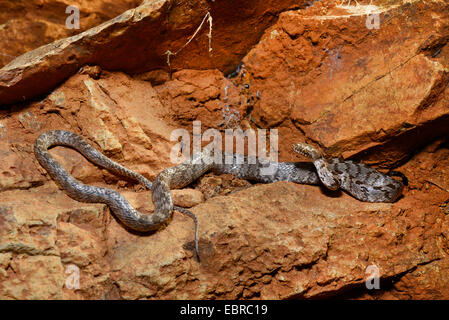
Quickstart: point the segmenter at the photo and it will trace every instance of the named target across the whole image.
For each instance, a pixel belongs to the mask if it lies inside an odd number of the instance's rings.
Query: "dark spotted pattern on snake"
[[[401,195],[403,187],[401,182],[363,164],[337,159],[326,160],[322,153],[310,145],[299,143],[292,147],[295,151],[312,159],[314,162],[269,162],[237,154],[222,154],[222,161],[214,161],[213,152],[205,150],[198,156],[201,161],[183,164],[163,170],[158,175],[153,183],[141,175],[113,161],[96,150],[81,137],[71,132],[60,130],[46,132],[40,135],[35,142],[34,151],[36,158],[49,174],[71,198],[81,202],[106,204],[124,225],[134,230],[143,232],[156,230],[169,219],[174,209],[191,216],[195,223],[195,248],[198,257],[198,223],[195,215],[188,210],[180,207],[174,206],[170,190],[184,187],[197,179],[208,171],[232,174],[238,178],[267,183],[279,181],[289,181],[302,184],[323,184],[331,190],[342,189],[361,201],[374,202],[393,202]],[[146,188],[151,189],[155,209],[152,214],[143,214],[138,211],[122,196],[118,192],[111,189],[86,185],[75,179],[54,159],[47,150],[53,146],[65,146],[73,148],[85,156],[89,161],[110,171],[137,181],[143,184]],[[270,167],[269,173],[262,171]]]

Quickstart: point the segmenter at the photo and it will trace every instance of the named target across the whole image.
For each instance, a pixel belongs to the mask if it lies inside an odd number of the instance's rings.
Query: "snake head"
[[[296,152],[304,156],[312,159],[315,160],[322,158],[324,158],[324,156],[322,152],[313,146],[305,143],[300,142],[292,145],[292,149]]]

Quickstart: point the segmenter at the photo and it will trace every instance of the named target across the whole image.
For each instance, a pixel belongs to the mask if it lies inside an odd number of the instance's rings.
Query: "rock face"
[[[0,299],[279,299],[296,298],[405,299],[448,299],[449,197],[449,5],[440,1],[377,1],[374,6],[339,5],[325,0],[309,4],[285,1],[234,1],[196,2],[149,1],[83,33],[28,52],[0,70],[0,152],[3,161],[0,165]],[[279,161],[298,161],[289,148],[293,142],[306,141],[321,147],[330,155],[348,157],[384,169],[400,170],[410,181],[401,198],[393,204],[364,204],[341,192],[329,192],[323,188],[283,182],[255,185],[228,175],[207,174],[184,190],[173,190],[174,203],[191,209],[199,219],[200,261],[194,260],[193,221],[176,211],[167,226],[147,236],[127,231],[103,204],[83,204],[71,199],[55,185],[35,159],[31,148],[37,136],[46,130],[63,129],[78,133],[104,154],[153,180],[162,169],[173,166],[170,157],[174,129],[185,129],[192,134],[192,121],[201,121],[203,131],[209,128],[228,129],[277,129],[279,133]],[[117,189],[139,210],[149,214],[153,209],[150,192],[89,163],[79,152],[58,146],[50,151],[71,174],[84,183]],[[208,53],[209,12],[212,19],[212,57]],[[166,50],[176,51],[189,43],[167,62]],[[205,16],[203,27],[192,37]],[[242,60],[243,65],[226,77]],[[379,287],[371,277],[380,277]]]
[[[367,150],[363,155],[365,160],[385,164],[403,161],[430,137],[436,138],[448,132],[447,107],[449,103],[449,68],[447,39],[448,17],[447,5],[439,2],[416,1],[375,10],[379,17],[379,29],[366,28],[367,18],[366,9],[361,6],[351,15],[341,13],[335,9],[328,9],[324,3],[318,4],[314,11],[288,11],[281,14],[277,23],[267,30],[259,43],[247,55],[244,60],[253,76],[253,88],[261,92],[261,98],[251,115],[258,126],[276,126],[291,121],[293,125],[309,139],[318,142],[330,153],[351,156]],[[280,95],[277,87],[282,87],[287,91]],[[433,10],[439,11],[443,15],[434,16]],[[393,156],[390,144],[395,146]]]
[[[0,2],[0,40],[2,47],[0,50],[0,67],[4,66],[15,58],[26,52],[59,39],[67,37],[86,30],[112,18],[118,15],[128,9],[133,8],[138,5],[140,1],[134,0],[97,1],[63,0],[58,1],[46,0],[35,0],[23,1],[5,0]],[[74,28],[70,29],[66,27],[66,21],[72,12],[66,8],[70,6],[76,6],[80,12],[80,22],[79,29]]]
[[[110,70],[118,70],[130,73],[142,73],[158,69],[169,71],[178,70],[182,68],[196,68],[200,69],[215,68],[230,71],[240,62],[246,52],[259,38],[265,28],[271,23],[279,12],[288,8],[298,6],[298,1],[289,0],[279,1],[216,1],[197,0],[175,4],[168,0],[147,0],[138,7],[127,11],[113,19],[77,35],[48,44],[19,57],[4,67],[0,73],[0,104],[22,101],[47,92],[74,73],[85,64],[94,64]],[[187,49],[182,50],[202,22],[208,11],[213,18],[202,30],[212,28],[214,40],[213,52],[208,38],[203,32]],[[308,1],[299,1],[299,7],[304,7]],[[167,51],[173,52],[168,61]]]

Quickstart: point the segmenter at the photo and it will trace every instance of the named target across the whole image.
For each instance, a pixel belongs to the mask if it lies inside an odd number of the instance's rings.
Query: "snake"
[[[135,231],[146,232],[157,230],[168,221],[174,209],[191,217],[195,224],[195,253],[199,260],[198,229],[198,221],[195,215],[187,209],[174,205],[170,190],[183,188],[208,172],[233,175],[237,178],[264,183],[271,183],[279,181],[288,181],[300,184],[322,185],[331,190],[342,189],[360,201],[369,202],[394,202],[401,196],[404,183],[364,164],[341,158],[327,159],[323,152],[311,145],[302,142],[292,145],[294,151],[312,160],[299,162],[277,162],[253,156],[226,152],[219,154],[206,148],[198,154],[194,155],[193,160],[162,170],[152,182],[141,174],[131,170],[107,157],[93,147],[80,136],[72,132],[63,130],[52,130],[40,134],[34,144],[34,154],[39,163],[68,196],[80,202],[106,204],[120,221],[127,227]],[[49,149],[55,146],[63,146],[71,148],[79,152],[89,161],[114,173],[128,178],[140,183],[152,192],[154,211],[150,214],[145,214],[138,211],[117,191],[107,188],[87,185],[76,179],[50,154]]]

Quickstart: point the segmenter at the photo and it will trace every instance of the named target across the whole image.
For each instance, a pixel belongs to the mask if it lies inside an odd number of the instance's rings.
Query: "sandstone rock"
[[[447,77],[448,62],[446,4],[438,1],[384,1],[380,7],[381,29],[365,29],[366,12],[362,7],[336,7],[333,1],[322,0],[303,10],[285,11],[247,55],[256,34],[240,43],[258,19],[257,29],[273,20],[262,16],[261,11],[274,12],[288,2],[244,2],[245,11],[233,18],[247,25],[238,36],[227,18],[237,10],[220,1],[210,3],[216,34],[222,48],[212,62],[203,51],[207,46],[207,36],[192,41],[192,47],[172,59],[172,70],[163,70],[163,49],[181,46],[201,22],[204,12],[184,10],[194,3],[183,2],[169,10],[165,1],[147,3],[76,38],[61,40],[59,49],[41,48],[19,59],[0,71],[0,75],[11,75],[12,86],[0,89],[2,98],[31,90],[30,83],[41,85],[42,77],[65,79],[89,57],[114,57],[105,64],[93,63],[84,74],[75,74],[55,89],[51,80],[38,89],[48,96],[0,110],[0,194],[0,299],[271,299],[339,297],[357,299],[447,299],[449,219]],[[330,192],[320,187],[282,182],[256,185],[225,175],[208,174],[184,190],[172,190],[176,204],[190,207],[200,222],[200,263],[194,259],[194,224],[190,218],[177,212],[163,228],[151,234],[139,234],[125,229],[104,204],[79,204],[57,187],[33,157],[32,146],[40,132],[63,128],[83,135],[93,146],[111,158],[153,180],[162,169],[170,167],[171,133],[180,128],[191,131],[191,120],[201,120],[205,128],[278,128],[281,161],[295,159],[289,144],[306,138],[333,153],[380,164],[401,171],[410,180],[402,198],[392,204],[364,204],[341,192]],[[57,147],[50,152],[81,182],[115,189],[124,195],[138,211],[150,214],[154,208],[149,190],[93,165],[72,149]],[[377,269],[381,282],[380,290],[365,289],[368,267]],[[226,77],[221,72],[245,55],[245,72]],[[147,72],[134,77],[107,69],[129,71],[137,65]],[[149,30],[161,35],[169,24],[171,31],[156,39],[148,39]],[[135,40],[148,48],[141,52],[132,45]],[[80,61],[67,62],[73,53]],[[116,41],[127,38],[118,50]],[[79,289],[72,282],[79,274]],[[192,70],[200,64],[209,70]],[[229,121],[238,112],[240,117]],[[101,55],[91,55],[96,49]]]
[[[336,8],[328,2],[321,2],[309,10],[283,12],[276,23],[266,30],[261,40],[243,59],[251,75],[253,91],[260,90],[261,98],[250,115],[259,126],[290,126],[296,136],[303,135],[312,141],[317,142],[330,153],[347,157],[363,152],[363,159],[386,165],[403,160],[416,148],[426,143],[418,137],[426,130],[425,136],[434,138],[448,133],[447,118],[449,71],[447,43],[448,3],[433,1],[394,1],[379,5],[380,29],[370,29],[366,27],[367,13],[362,10],[363,6],[355,7]],[[389,144],[402,146],[392,151]],[[279,87],[284,88],[285,92],[280,92]],[[355,13],[349,9],[360,10]]]
[[[437,259],[440,254],[432,235],[438,228],[426,235],[426,241],[421,241],[426,231],[418,227],[424,216],[438,225],[443,215],[436,212],[425,214],[417,212],[405,198],[396,204],[362,204],[344,194],[331,198],[320,192],[317,187],[303,186],[282,182],[277,184],[262,185],[224,197],[216,197],[194,208],[201,225],[200,238],[201,264],[187,258],[192,256],[192,231],[185,227],[188,218],[176,214],[169,226],[149,237],[128,239],[130,236],[111,226],[111,241],[115,243],[112,268],[119,279],[118,284],[124,298],[180,298],[184,297],[197,298],[264,298],[315,297],[337,294],[355,286],[364,286],[366,266],[374,264],[379,268],[382,279],[387,279],[396,274],[406,272],[417,266]],[[167,243],[186,243],[186,250],[180,247],[174,252],[166,252]],[[147,268],[149,264],[160,267]],[[182,229],[174,231],[177,225]]]
[[[99,270],[103,273],[101,259],[104,255],[100,239],[104,229],[104,209],[104,205],[94,204],[82,204],[70,199],[54,186],[35,188],[28,190],[3,191],[0,203],[0,251],[3,257],[1,267],[0,296],[4,299],[60,299],[64,297],[63,288],[66,276],[64,274],[66,264],[74,264],[89,269]],[[86,233],[91,237],[98,238],[95,242],[88,243],[89,237],[85,238]],[[61,221],[70,221],[70,225]],[[87,286],[83,289],[88,290]]]
[[[258,39],[263,31],[274,19],[276,14],[291,7],[305,6],[307,1],[269,1],[256,0],[229,4],[223,1],[210,2],[203,0],[196,0],[192,2],[180,2],[175,5],[166,0],[157,1],[149,0],[143,2],[140,6],[129,10],[114,18],[77,35],[48,44],[18,57],[0,70],[0,105],[22,101],[43,94],[73,74],[85,64],[100,65],[103,69],[120,70],[130,73],[144,73],[155,69],[176,70],[182,68],[202,69],[214,67],[229,72],[237,65],[246,52]],[[185,50],[181,50],[200,25],[207,12],[216,18],[213,24],[213,55],[209,50],[208,31],[204,31]],[[167,63],[167,50],[177,54]],[[112,55],[106,47],[114,47]],[[231,39],[230,34],[238,39]],[[203,30],[209,27],[204,25]]]
[[[423,152],[418,154],[398,169],[409,177],[409,192],[403,200],[418,201],[411,204],[415,211],[425,215],[422,219],[422,227],[413,231],[421,233],[420,237],[427,239],[434,238],[437,246],[442,254],[440,258],[418,266],[398,279],[393,279],[385,283],[390,290],[364,290],[354,289],[342,297],[361,299],[445,299],[448,295],[448,279],[446,275],[448,271],[448,227],[449,191],[446,187],[447,175],[447,169],[449,165],[449,149],[447,144],[440,140],[427,147]],[[428,193],[434,197],[432,205],[425,200],[419,201]],[[426,219],[435,221],[436,225],[427,225]],[[446,175],[445,183],[440,180],[441,175]],[[429,250],[423,247],[422,251]]]
[[[173,200],[175,205],[187,208],[193,207],[203,202],[204,200],[204,196],[200,191],[193,189],[184,189],[180,190],[172,190],[172,194]]]
[[[0,191],[12,189],[25,189],[44,184],[44,180],[40,174],[35,169],[34,161],[30,154],[30,149],[24,150],[19,150],[13,145],[8,143],[4,140],[0,140],[0,153],[2,161],[2,165],[0,171]],[[5,136],[7,129],[3,128]]]
[[[1,291],[0,296],[4,299],[27,299],[31,300],[42,299],[63,299],[61,289],[64,283],[63,276],[63,269],[58,258],[53,256],[35,256],[19,255],[8,264],[9,272],[5,271],[7,276],[3,278],[0,285]]]
[[[133,0],[97,1],[85,1],[73,0],[67,1],[37,0],[25,1],[21,2],[8,0],[0,2],[0,41],[3,45],[0,49],[0,67],[5,65],[16,57],[26,52],[59,39],[67,37],[86,30],[107,20],[111,19],[128,9],[135,7],[140,1]],[[66,13],[67,6],[75,6],[79,8],[80,12],[80,29],[70,29],[66,27],[66,20],[70,15]]]
[[[345,194],[336,194],[330,197],[315,186],[303,186],[282,182],[258,186],[226,196],[215,197],[193,208],[200,222],[200,236],[201,264],[192,259],[193,223],[186,217],[176,213],[167,228],[145,237],[129,233],[115,220],[104,214],[104,205],[85,205],[72,200],[52,186],[29,191],[3,191],[2,207],[11,209],[3,211],[2,230],[2,275],[2,297],[7,298],[101,298],[116,285],[121,298],[257,298],[320,297],[338,294],[355,287],[363,288],[366,277],[365,270],[368,265],[375,265],[385,280],[443,258],[440,248],[440,229],[449,222],[444,214],[437,206],[428,207],[421,192],[415,192],[394,204],[373,204],[361,203]],[[80,290],[69,290],[62,287],[67,278],[63,271],[71,263],[80,268]],[[124,195],[138,208],[149,203],[149,193],[128,193]],[[38,277],[26,269],[27,263],[35,263],[39,266],[38,261],[45,261]],[[18,194],[34,202],[23,203],[16,200]],[[432,192],[444,198],[445,191],[433,188]],[[433,228],[424,227],[422,221]],[[54,268],[46,268],[49,262]]]

